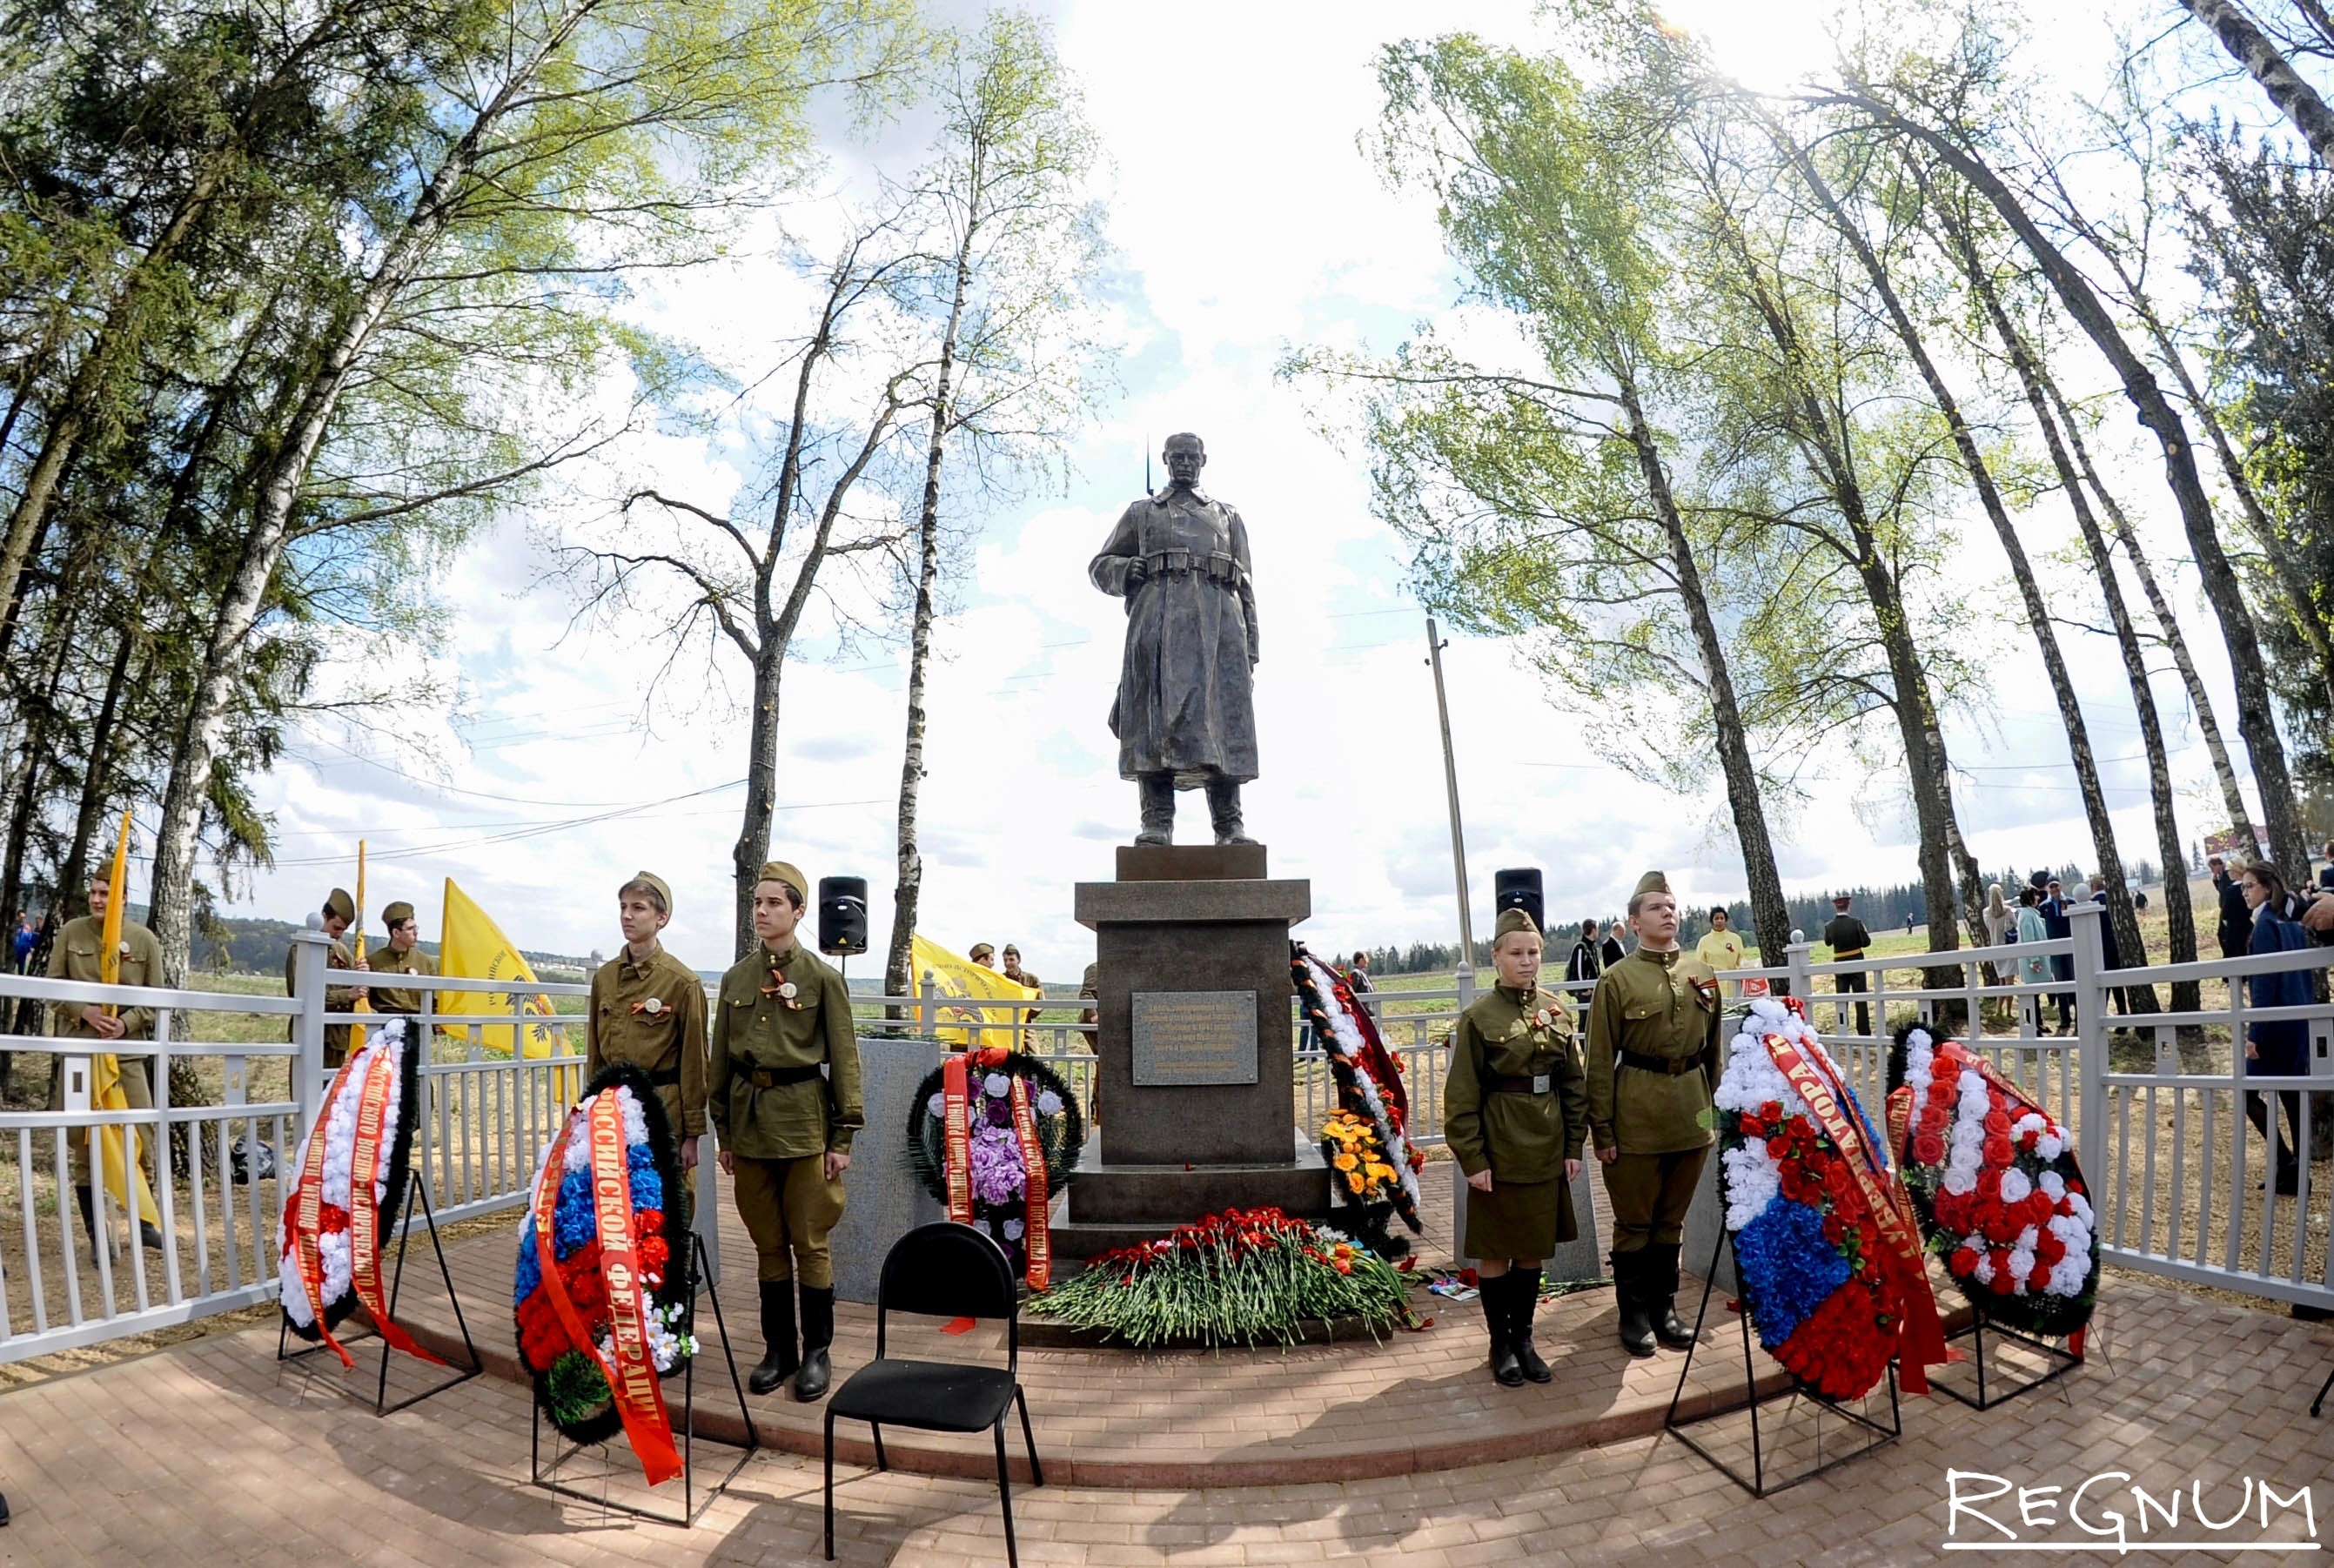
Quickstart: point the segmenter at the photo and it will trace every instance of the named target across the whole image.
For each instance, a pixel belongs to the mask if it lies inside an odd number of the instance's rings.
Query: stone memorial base
[[[858,1041],[864,1125],[854,1142],[853,1162],[844,1175],[845,1210],[828,1237],[839,1299],[872,1304],[875,1301],[882,1265],[892,1245],[911,1228],[946,1217],[943,1206],[932,1198],[914,1174],[908,1151],[907,1129],[916,1087],[940,1064],[943,1051],[936,1040],[860,1037]],[[755,1258],[749,1250],[743,1258],[742,1275],[750,1304]]]
[[[1308,882],[1269,880],[1263,846],[1120,847],[1115,881],[1076,885],[1075,918],[1097,932],[1096,1065],[1100,1116],[1054,1228],[1056,1255],[1066,1263],[1153,1237],[1228,1207],[1278,1207],[1296,1216],[1327,1217],[1330,1175],[1305,1130],[1295,1127],[1288,928],[1310,916]]]

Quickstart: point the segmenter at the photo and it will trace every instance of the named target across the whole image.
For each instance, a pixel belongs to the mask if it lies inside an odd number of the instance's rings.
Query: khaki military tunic
[[[771,1283],[798,1277],[805,1288],[831,1289],[834,1276],[826,1236],[844,1210],[844,1185],[825,1176],[824,1157],[829,1150],[846,1154],[863,1120],[855,1035],[847,988],[836,970],[798,944],[779,956],[758,947],[724,975],[715,1005],[709,1041],[706,1108],[723,1148],[732,1156],[734,1200],[757,1250],[757,1279]]]
[[[66,922],[54,939],[47,977],[101,985],[102,918],[92,914]],[[118,985],[154,986],[161,978],[161,957],[157,938],[145,925],[124,919],[120,930]],[[131,1109],[152,1109],[150,1057],[120,1057],[118,1063],[123,1096]],[[48,1010],[48,1034],[59,1039],[103,1042],[103,1037],[82,1018],[82,1004],[52,1004]],[[149,1040],[154,1038],[155,1011],[147,1007],[122,1007],[117,1015],[125,1026],[124,1039]],[[72,1186],[88,1187],[91,1181],[86,1136],[77,1135],[66,1138]],[[64,1105],[64,1057],[53,1057],[49,1110],[63,1110]],[[153,1143],[142,1129],[138,1132],[141,1160],[150,1174],[153,1169]]]
[[[611,1063],[629,1063],[647,1073],[663,1104],[676,1138],[697,1138],[705,1132],[709,1044],[705,989],[699,976],[658,944],[645,960],[636,963],[627,950],[602,967],[592,980],[586,1015],[587,1080]]]
[[[323,1065],[337,1069],[346,1059],[353,1024],[327,1024],[324,1030]],[[353,1005],[353,987],[327,986],[324,1005],[327,1012],[347,1012]],[[326,959],[327,968],[352,970],[355,965],[351,950],[336,938],[332,942]],[[288,946],[284,967],[286,996],[298,998],[295,973],[298,945]],[[288,1023],[287,1038],[297,1041],[298,1024],[296,1018]]]
[[[1706,1148],[1713,1136],[1703,1121],[1718,1072],[1719,980],[1707,963],[1681,952],[1657,953],[1640,948],[1604,972],[1591,998],[1587,1062],[1588,1124],[1597,1149],[1618,1148],[1623,1154],[1662,1154]],[[1685,1070],[1671,1073],[1623,1063],[1623,1053],[1660,1061]]]
[[[439,973],[438,961],[417,946],[401,955],[387,945],[369,954],[366,961],[372,975],[409,975],[436,976]],[[370,1002],[376,1012],[387,1014],[417,1015],[421,1011],[420,990],[383,986],[375,982],[369,986]]]
[[[1545,1258],[1558,1242],[1577,1238],[1577,1224],[1563,1163],[1580,1158],[1587,1121],[1586,1087],[1570,1010],[1562,998],[1536,988],[1527,995],[1500,985],[1479,998],[1460,1017],[1444,1090],[1445,1138],[1464,1175],[1491,1172],[1492,1191],[1469,1190],[1463,1254],[1475,1258]]]

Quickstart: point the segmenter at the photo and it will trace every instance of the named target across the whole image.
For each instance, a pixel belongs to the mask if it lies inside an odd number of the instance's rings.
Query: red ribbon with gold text
[[[579,1119],[569,1117],[554,1140],[535,1196],[535,1243],[542,1278],[555,1314],[572,1343],[593,1360],[603,1372],[629,1440],[651,1486],[682,1472],[652,1361],[646,1356],[645,1333],[640,1321],[640,1277],[635,1254],[621,1104],[613,1090],[603,1090],[589,1102],[584,1119],[590,1137],[593,1195],[601,1247],[601,1272],[608,1293],[615,1361],[603,1355],[567,1294],[557,1265],[553,1236],[558,1195],[564,1170],[565,1149]]]
[[[944,1160],[948,1217],[957,1223],[970,1224],[973,1218],[973,1199],[969,1168],[969,1076],[973,1051],[963,1051],[950,1055],[943,1065],[944,1119]]]
[[[1032,1290],[1045,1291],[1050,1280],[1050,1244],[1046,1164],[1026,1078],[1017,1073],[1011,1079],[1011,1110],[1025,1174],[1025,1216],[1023,1238],[1026,1278]]]
[[[1780,1034],[1769,1034],[1764,1042],[1770,1054],[1846,1161],[1885,1246],[1881,1264],[1896,1296],[1899,1314],[1898,1357],[1902,1383],[1908,1393],[1926,1393],[1925,1365],[1944,1363],[1950,1359],[1927,1275],[1917,1221],[1908,1198],[1877,1150],[1871,1150],[1831,1076],[1800,1053],[1794,1044]]]
[[[389,1092],[396,1084],[400,1065],[395,1053],[382,1045],[372,1050],[371,1064],[362,1086],[352,1148],[350,1216],[352,1287],[386,1346],[441,1366],[448,1364],[417,1343],[393,1320],[381,1285],[379,1215],[375,1189],[384,1153],[383,1133]]]
[[[319,1245],[323,1209],[322,1187],[332,1111],[347,1084],[355,1063],[346,1060],[338,1070],[312,1127],[296,1194],[290,1216],[293,1246],[302,1283],[316,1327],[323,1341],[349,1370],[354,1368],[353,1360],[328,1328],[323,1294],[323,1270]]]

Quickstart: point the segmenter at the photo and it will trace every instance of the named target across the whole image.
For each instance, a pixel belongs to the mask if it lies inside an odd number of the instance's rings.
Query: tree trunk
[[[2040,267],[2062,303],[2113,366],[2141,422],[2156,438],[2205,591],[2222,627],[2237,696],[2239,729],[2247,745],[2274,853],[2282,863],[2306,866],[2308,853],[2285,751],[2276,730],[2262,654],[2242,590],[2220,539],[2184,422],[2166,399],[2151,371],[2131,348],[2089,283],[2039,228],[2004,182],[1982,160],[1927,127],[1905,118],[1866,93],[1836,94],[1837,100],[1861,110],[1886,127],[1918,139],[1988,199]]]
[[[2170,963],[2194,963],[2197,957],[2194,919],[2175,806],[2168,756],[2141,643],[2131,620],[2107,542],[2088,502],[2085,487],[2050,409],[2040,361],[2027,338],[2010,317],[1968,235],[1951,214],[1941,212],[1962,266],[2011,361],[2073,511],[2104,600],[2132,693],[2149,773],[2151,803],[2159,859],[2164,867]],[[2127,965],[2144,966],[2147,958],[2136,918],[2115,879],[2109,878],[2109,912],[2119,950]],[[2175,983],[2172,1003],[2175,1012],[2194,1012],[2200,1004],[2197,982]],[[2154,986],[2127,988],[2127,1005],[2146,1012],[2156,1011]]]
[[[106,693],[87,741],[87,756],[72,841],[57,875],[57,898],[61,903],[86,886],[89,853],[111,796],[115,763],[114,739],[121,698],[129,681],[129,670],[138,639],[135,629],[125,629],[110,671]]]
[[[1793,163],[1799,176],[1857,257],[1940,413],[1944,417],[1961,460],[2011,565],[2067,735],[2088,826],[2109,898],[2109,917],[2121,951],[2145,955],[2088,734],[2049,610],[2019,534],[1957,400],[1938,370],[1922,336],[1899,297],[1886,266],[1804,151],[1769,121],[1770,139]],[[1989,943],[1976,912],[1985,907],[1980,896],[1967,898],[1978,946]]]
[[[271,581],[290,541],[294,511],[304,480],[358,359],[391,301],[410,283],[445,232],[453,198],[478,163],[485,139],[529,81],[591,6],[591,0],[573,0],[558,24],[546,29],[532,56],[518,62],[442,160],[364,285],[333,324],[276,447],[263,468],[239,556],[215,611],[202,661],[173,754],[154,851],[151,924],[161,949],[166,986],[182,986],[190,953],[194,860],[217,747],[249,638]]]
[[[761,867],[767,861],[775,806],[776,745],[785,647],[765,637],[754,659],[753,677],[755,695],[749,723],[749,754],[747,792],[739,837],[733,850],[733,961],[743,958],[758,940],[753,924],[753,899]]]
[[[1756,769],[1750,753],[1722,633],[1712,612],[1655,439],[1643,414],[1635,383],[1623,378],[1620,390],[1630,438],[1645,486],[1668,542],[1680,595],[1687,611],[1709,688],[1719,755],[1733,822],[1743,860],[1754,929],[1763,967],[1781,967],[1789,943],[1790,919],[1780,882]],[[1788,980],[1778,988],[1788,993]]]
[[[981,220],[986,149],[976,141],[969,168],[965,226],[957,249],[950,313],[940,341],[919,520],[920,563],[912,624],[902,765],[897,814],[897,860],[893,919],[885,969],[886,994],[899,997],[913,995],[912,944],[919,915],[922,863],[918,844],[918,813],[927,723],[925,702],[939,570],[940,483],[950,418],[955,362],[971,274],[971,255]]]
[[[103,384],[116,362],[134,353],[142,333],[140,318],[159,274],[174,261],[177,253],[219,189],[219,162],[215,159],[189,188],[171,219],[126,277],[89,349],[76,367],[53,414],[0,543],[0,612],[13,617],[17,582],[32,554],[34,542],[60,491],[63,476],[86,431],[90,409],[101,398]]]
[[[2187,694],[2222,794],[2231,829],[2241,834],[2254,857],[2262,851],[2252,837],[2250,808],[2246,805],[2207,690],[2195,666],[2179,621],[2156,577],[2127,515],[2098,474],[2071,409],[2051,378],[2043,370],[2042,382],[2079,470],[2132,564],[2163,641],[2169,650]]]
[[[2185,9],[2214,34],[2228,54],[2245,68],[2272,101],[2300,130],[2321,165],[2334,168],[2334,111],[2232,0],[2179,0]]]

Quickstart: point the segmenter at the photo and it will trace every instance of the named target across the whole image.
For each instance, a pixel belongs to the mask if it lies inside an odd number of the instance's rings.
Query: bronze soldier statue
[[[1109,725],[1120,742],[1120,774],[1139,785],[1142,845],[1170,844],[1178,789],[1205,788],[1217,844],[1246,844],[1239,787],[1259,775],[1251,676],[1259,650],[1248,538],[1238,511],[1198,489],[1206,453],[1198,436],[1181,432],[1167,438],[1162,454],[1171,479],[1166,488],[1130,505],[1088,569],[1091,581],[1104,592],[1125,598],[1128,620],[1121,678]]]

